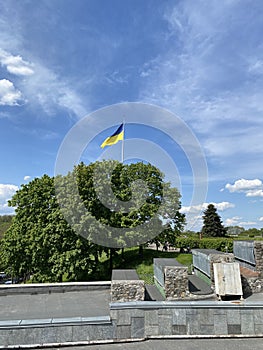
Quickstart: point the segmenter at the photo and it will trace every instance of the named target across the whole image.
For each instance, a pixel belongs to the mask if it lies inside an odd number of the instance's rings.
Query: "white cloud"
[[[11,184],[0,184],[0,199],[1,201],[10,199],[13,195],[19,188],[18,186]]]
[[[6,79],[2,79],[1,81],[0,79],[0,105],[4,105],[13,106],[19,105],[22,101],[22,93],[14,87],[13,83],[10,81]]]
[[[0,62],[2,66],[6,67],[7,71],[12,74],[22,76],[26,76],[31,75],[35,72],[34,71],[32,67],[32,64],[24,60],[23,60],[21,56],[15,56],[3,50],[0,50]]]
[[[26,175],[28,176],[24,176],[24,180],[27,181],[32,177],[30,176]]]
[[[240,222],[239,225],[242,226],[253,226],[257,224],[256,222],[252,221],[248,221],[244,222]]]
[[[235,216],[231,218],[227,218],[224,222],[226,226],[236,226],[238,225],[239,227],[239,222],[242,218],[243,217]]]
[[[263,221],[263,216],[259,218],[259,221]]]
[[[81,98],[75,90],[73,84],[60,78],[57,74],[47,67],[36,61],[34,65],[34,74],[28,77],[26,81],[21,82],[21,88],[28,101],[32,107],[39,110],[40,106],[45,113],[51,116],[57,114],[58,108],[62,108],[73,114],[78,118],[84,117],[87,113],[87,109],[85,108]]]
[[[0,46],[7,41],[12,43],[12,39],[14,39],[14,47],[7,50],[0,50],[0,64],[6,68],[8,72],[16,75],[16,83],[19,87],[19,90],[14,87],[13,83],[3,78],[2,88],[0,84],[0,105],[18,105],[26,100],[30,106],[38,111],[38,116],[40,115],[39,110],[41,106],[45,113],[49,115],[56,115],[58,109],[62,108],[67,110],[70,116],[73,115],[73,119],[83,117],[87,114],[88,110],[87,106],[88,104],[86,95],[84,102],[81,95],[77,91],[78,80],[75,83],[60,76],[50,67],[45,66],[37,57],[30,53],[30,57],[35,57],[32,59],[35,63],[31,63],[23,59],[20,55],[16,56],[10,52],[19,50],[18,42],[23,41],[17,33],[8,33],[6,26],[2,26],[5,28],[4,34],[0,32]],[[18,80],[18,76],[27,78]],[[85,84],[89,83],[90,79],[86,79]],[[0,23],[0,29],[1,31],[1,21]]]
[[[218,211],[224,211],[230,208],[232,208],[236,206],[232,203],[228,202],[223,201],[225,202],[214,203],[214,202],[207,203],[203,203],[198,205],[192,206],[182,206],[181,210],[180,210],[181,212],[186,214],[189,213],[195,213],[206,210],[208,205],[211,204],[212,204],[216,207]]]
[[[224,187],[230,191],[228,192],[235,193],[233,192],[241,193],[245,193],[246,197],[263,197],[263,185],[262,181],[258,179],[249,180],[243,179],[239,179],[241,180],[236,180],[234,184],[232,185],[228,183]]]
[[[248,71],[256,75],[261,74],[263,74],[263,60],[257,59],[257,57],[254,61],[249,64]]]
[[[0,184],[0,215],[7,214],[12,214],[14,211],[14,209],[9,207],[7,201],[12,198],[12,197],[19,188],[18,186],[11,184]]]

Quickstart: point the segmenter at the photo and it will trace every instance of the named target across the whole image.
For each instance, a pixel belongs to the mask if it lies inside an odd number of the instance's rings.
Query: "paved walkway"
[[[262,350],[262,338],[244,338],[240,339],[176,339],[170,340],[166,339],[158,340],[150,340],[141,342],[125,343],[120,343],[100,345],[96,345],[72,347],[65,347],[59,348],[62,350],[116,350],[120,349],[135,350],[158,350],[163,349],[168,350],[172,350],[176,349],[181,350],[225,350],[245,350],[249,349],[258,350]],[[49,349],[46,348],[46,350],[51,350],[51,348]]]
[[[98,290],[94,291],[82,291],[59,293],[44,294],[28,295],[28,294],[0,296],[0,321],[10,320],[33,319],[40,319],[72,317],[84,317],[105,316],[109,315],[110,290]]]

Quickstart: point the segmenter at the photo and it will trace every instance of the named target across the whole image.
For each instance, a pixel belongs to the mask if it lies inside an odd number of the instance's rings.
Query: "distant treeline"
[[[15,216],[11,215],[3,215],[1,216],[0,217],[0,239],[2,238],[4,234],[11,225],[13,217]]]

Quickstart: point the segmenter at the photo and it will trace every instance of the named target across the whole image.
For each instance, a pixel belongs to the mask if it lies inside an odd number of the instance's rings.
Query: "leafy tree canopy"
[[[172,188],[170,184],[163,181],[163,177],[159,170],[151,165],[140,163],[125,165],[115,161],[103,161],[86,165],[82,163],[75,167],[73,171],[64,176],[59,176],[52,178],[47,175],[35,179],[21,187],[8,203],[16,208],[16,214],[0,246],[2,264],[12,276],[27,276],[32,275],[34,281],[46,281],[79,280],[88,279],[90,273],[97,268],[99,254],[108,247],[124,247],[133,242],[146,243],[150,235],[154,234],[157,226],[159,230],[157,233],[160,240],[174,241],[175,237],[183,228],[185,220],[184,215],[179,213],[180,205],[180,195],[177,189]],[[114,228],[119,229],[126,229],[125,233],[120,235],[114,235]],[[146,231],[143,227],[152,221],[153,225],[148,225]]]
[[[11,225],[13,217],[13,215],[4,215],[0,216],[0,239],[2,238],[4,234]]]

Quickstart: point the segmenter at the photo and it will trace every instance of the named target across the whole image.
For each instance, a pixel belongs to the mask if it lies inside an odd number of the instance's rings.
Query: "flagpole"
[[[121,159],[122,165],[124,161],[124,146],[125,132],[125,122],[123,118],[123,133],[122,146]]]

